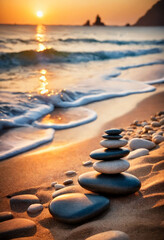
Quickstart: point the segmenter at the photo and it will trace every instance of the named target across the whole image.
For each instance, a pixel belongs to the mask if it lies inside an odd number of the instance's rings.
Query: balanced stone
[[[119,159],[123,157],[124,157],[129,154],[130,151],[129,150],[125,148],[117,149],[109,149],[101,148],[96,150],[95,150],[90,153],[90,157],[96,160],[110,160]]]
[[[115,195],[124,195],[133,193],[139,190],[141,186],[139,179],[132,175],[127,173],[113,174],[110,175],[104,174],[99,173],[95,171],[91,171],[93,172],[88,172],[83,174],[79,176],[78,181],[81,186],[86,189],[94,192],[99,193]]]
[[[118,160],[104,161],[95,162],[93,165],[93,168],[97,171],[101,173],[110,174],[115,174],[123,172],[127,170],[130,166],[129,162],[125,160],[121,159]]]
[[[104,240],[129,240],[129,238],[127,234],[121,231],[106,231],[108,232],[103,232],[92,236],[84,240],[101,240],[99,239]]]
[[[149,150],[144,148],[141,148],[137,149],[133,151],[131,151],[127,157],[127,159],[133,159],[139,157],[144,156],[149,154]]]
[[[73,224],[74,224],[86,221],[98,215],[104,211],[109,207],[109,199],[105,197],[92,194],[72,193],[68,194],[66,194],[59,196],[52,200],[49,206],[49,210],[53,217],[58,220],[62,222]]]
[[[112,129],[105,130],[105,133],[109,135],[118,135],[123,131],[121,129],[111,128]]]
[[[13,218],[13,214],[10,212],[0,212],[0,222],[8,220]]]
[[[134,138],[129,141],[129,146],[131,150],[135,150],[141,148],[145,148],[149,150],[155,147],[156,146],[155,143],[148,140],[143,139],[139,138]]]
[[[22,237],[31,236],[35,234],[36,230],[36,224],[31,220],[23,218],[17,218],[9,220],[0,223],[0,239],[10,239]]]
[[[20,212],[27,210],[27,209],[31,204],[35,203],[39,203],[39,200],[37,196],[29,194],[26,194],[22,195],[18,195],[14,196],[10,199],[10,203],[11,209],[15,211]]]
[[[106,148],[113,148],[111,149],[115,148],[119,148],[125,146],[128,142],[128,141],[124,139],[119,139],[121,140],[103,140],[100,142],[101,146],[105,147]]]
[[[119,139],[123,137],[122,135],[102,135],[103,138],[108,139]]]

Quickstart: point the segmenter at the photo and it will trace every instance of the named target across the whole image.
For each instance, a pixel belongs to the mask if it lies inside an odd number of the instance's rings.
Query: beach
[[[162,214],[164,202],[163,183],[163,175],[164,137],[163,133],[164,105],[164,81],[163,60],[164,42],[162,32],[164,27],[105,27],[57,26],[39,25],[0,25],[2,33],[0,60],[0,145],[0,238],[6,239],[39,240],[84,240],[96,234],[112,230],[121,231],[127,234],[126,239],[136,240],[141,239],[162,240],[164,223]],[[84,184],[88,176],[94,175],[91,171],[95,170],[97,166],[103,179],[96,184]],[[96,160],[106,161],[99,156],[107,156],[108,171],[101,162],[96,165]],[[58,206],[58,199],[60,207],[56,207],[59,212],[59,217],[54,210],[54,206]],[[102,137],[108,128],[109,133]],[[105,150],[96,150],[103,146]],[[98,151],[98,160],[94,155]],[[63,211],[67,218],[62,217]],[[94,181],[100,177],[93,177]],[[106,179],[110,179],[106,186]],[[108,165],[112,165],[111,170]]]
[[[68,178],[65,174],[66,171],[73,170],[77,172],[76,176],[72,177],[74,185],[78,185],[78,191],[83,192],[88,191],[80,187],[77,181],[79,175],[85,172],[92,170],[92,166],[84,167],[82,163],[86,161],[90,160],[89,153],[99,147],[99,142],[104,130],[110,128],[127,128],[135,120],[143,121],[149,120],[152,115],[162,110],[163,106],[163,85],[158,85],[156,92],[147,93],[139,95],[128,96],[121,99],[112,99],[115,103],[114,107],[121,108],[123,103],[133,99],[133,106],[122,115],[117,115],[109,122],[107,116],[111,113],[108,109],[111,100],[102,101],[99,108],[99,102],[91,104],[90,107],[97,110],[98,113],[102,112],[103,116],[101,120],[94,123],[94,127],[91,127],[91,135],[88,137],[88,131],[93,122],[72,130],[65,130],[68,139],[73,136],[73,143],[65,143],[61,146],[55,148],[55,141],[51,143],[1,162],[0,168],[1,180],[1,198],[0,211],[11,211],[9,201],[11,196],[23,194],[33,194],[38,196],[45,209],[37,216],[32,219],[37,224],[37,230],[35,236],[21,239],[55,239],[59,240],[66,239],[72,240],[77,239],[81,240],[97,233],[112,230],[119,230],[128,234],[131,239],[162,239],[163,235],[162,211],[163,207],[163,194],[162,190],[163,174],[163,156],[164,146],[161,142],[154,150],[150,151],[149,155],[130,160],[130,168],[128,172],[133,174],[141,180],[141,189],[137,193],[122,197],[109,197],[111,201],[110,209],[103,214],[83,224],[76,225],[72,225],[61,223],[53,219],[48,210],[48,206],[52,198],[52,194],[55,188],[50,186],[52,182],[56,182],[61,183]],[[26,212],[13,212],[14,217],[21,217],[31,219]],[[82,138],[77,137],[77,143],[74,131],[78,136],[82,131]]]

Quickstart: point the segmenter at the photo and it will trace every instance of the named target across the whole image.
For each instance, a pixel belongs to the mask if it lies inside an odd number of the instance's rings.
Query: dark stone
[[[37,196],[30,194],[22,194],[24,195],[19,195],[13,196],[10,200],[10,205],[12,210],[16,212],[22,212],[26,211],[28,207],[32,204],[37,203],[39,203],[39,200]]]
[[[90,26],[90,20],[87,20],[85,24],[82,26]]]
[[[105,129],[105,133],[109,135],[119,135],[122,131],[122,129],[118,129],[113,128],[106,130]]]
[[[105,26],[105,25],[102,21],[101,23],[101,19],[99,15],[97,15],[96,18],[95,23],[94,21],[93,26]]]
[[[35,234],[36,230],[36,224],[31,220],[23,218],[17,218],[9,220],[0,223],[0,239],[10,239],[22,237],[31,236]]]
[[[104,211],[109,207],[109,199],[105,197],[97,195],[92,194],[72,193],[68,193],[70,194],[65,194],[57,197],[52,200],[49,206],[49,210],[53,217],[58,220],[65,223],[74,224],[84,222],[89,220],[89,219],[94,217],[98,215]]]
[[[112,139],[116,140],[114,139],[120,139],[124,136],[120,135],[102,135],[103,138],[111,140]]]
[[[13,218],[13,214],[10,212],[0,212],[0,222],[8,220]]]
[[[95,150],[90,153],[90,157],[96,160],[104,160],[104,161],[119,159],[123,157],[124,157],[129,154],[130,151],[128,149],[124,148],[112,149],[101,148],[96,150]]]
[[[78,181],[81,186],[86,189],[94,192],[99,193],[115,195],[124,195],[133,193],[139,190],[141,186],[139,179],[132,175],[127,173],[113,174],[102,174],[95,171],[91,171],[93,172],[88,172],[81,175],[79,177]]]

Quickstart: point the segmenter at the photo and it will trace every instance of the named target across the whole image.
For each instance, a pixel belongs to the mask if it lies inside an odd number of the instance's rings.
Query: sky
[[[41,24],[64,25],[81,25],[89,19],[92,24],[96,15],[99,14],[106,25],[124,25],[127,23],[134,24],[138,19],[140,17],[144,15],[148,9],[149,9],[159,0],[0,0],[0,23],[15,24],[36,24],[43,23]],[[43,17],[39,19],[35,13],[39,10],[43,12]]]

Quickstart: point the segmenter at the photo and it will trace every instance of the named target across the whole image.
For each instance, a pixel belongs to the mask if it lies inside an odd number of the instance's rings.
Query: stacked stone
[[[122,195],[134,193],[140,189],[141,184],[138,178],[128,173],[124,173],[130,166],[129,162],[123,159],[122,158],[128,155],[130,151],[124,147],[128,143],[127,140],[123,139],[121,135],[122,129],[110,129],[105,131],[106,134],[101,137],[105,138],[99,143],[104,147],[91,152],[90,157],[98,161],[93,164],[94,171],[88,172],[81,175],[78,180],[80,185],[84,188],[91,191],[98,193],[108,194],[115,195]]]

